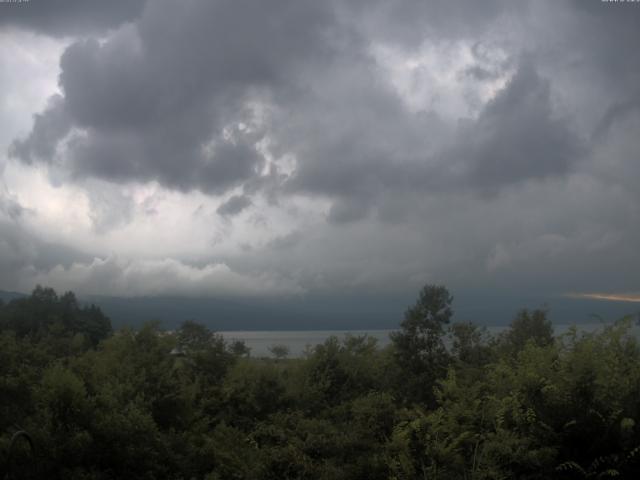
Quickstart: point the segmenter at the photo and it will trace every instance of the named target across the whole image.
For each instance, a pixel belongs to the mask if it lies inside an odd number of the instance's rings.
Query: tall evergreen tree
[[[406,402],[424,402],[432,406],[435,400],[433,389],[436,381],[445,375],[448,362],[448,356],[443,339],[445,332],[445,326],[449,323],[453,313],[451,306],[453,299],[446,287],[439,285],[426,285],[420,292],[417,302],[407,310],[400,331],[391,333],[391,339],[395,348],[395,357],[404,374],[399,387],[404,393]]]

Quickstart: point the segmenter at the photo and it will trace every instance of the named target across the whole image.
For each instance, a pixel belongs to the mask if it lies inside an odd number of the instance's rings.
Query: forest
[[[324,344],[310,347],[302,358],[286,358],[286,350],[275,348],[270,358],[255,358],[242,342],[228,342],[202,324],[186,321],[174,332],[165,331],[153,321],[136,330],[127,328],[113,331],[109,320],[98,307],[82,305],[72,292],[59,295],[50,288],[37,287],[30,296],[0,304],[0,478],[95,479],[399,479],[521,479],[640,478],[640,351],[631,316],[605,325],[591,333],[573,328],[557,336],[545,310],[515,312],[511,326],[496,336],[471,323],[452,323],[453,298],[443,285],[425,285],[386,348],[367,336],[330,337]]]

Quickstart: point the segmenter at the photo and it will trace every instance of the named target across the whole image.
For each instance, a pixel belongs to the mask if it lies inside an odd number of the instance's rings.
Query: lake
[[[290,351],[290,356],[295,357],[301,356],[308,345],[313,346],[323,343],[331,336],[336,336],[341,339],[347,334],[358,336],[366,335],[378,339],[378,346],[384,346],[390,343],[389,334],[392,330],[355,330],[351,331],[337,330],[319,330],[317,331],[227,331],[219,332],[227,341],[238,340],[242,340],[251,350],[251,356],[256,357],[267,356],[271,356],[268,349],[273,345],[284,345],[288,347]]]
[[[378,346],[383,347],[390,343],[389,334],[395,330],[387,329],[385,330],[327,330],[305,331],[222,331],[218,332],[228,341],[241,340],[251,349],[251,356],[255,357],[270,356],[269,347],[276,345],[284,345],[289,348],[291,357],[298,357],[302,355],[307,347],[321,344],[331,336],[336,336],[341,339],[348,334],[356,336],[368,335],[378,340]],[[577,324],[579,331],[590,332],[602,327],[602,323]],[[555,334],[560,335],[568,331],[571,325],[565,324],[554,325]],[[504,330],[507,326],[491,326],[486,328],[490,334],[495,335]]]

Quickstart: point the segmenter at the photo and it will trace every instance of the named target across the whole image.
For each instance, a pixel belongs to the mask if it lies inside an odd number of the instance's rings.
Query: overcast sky
[[[455,292],[492,292],[492,296],[555,298],[570,294],[614,295],[620,301],[640,300],[640,2],[578,1],[486,1],[148,0],[33,0],[0,6],[0,289],[29,291],[38,283],[84,294],[299,299],[309,295],[414,295],[424,283],[443,283]]]

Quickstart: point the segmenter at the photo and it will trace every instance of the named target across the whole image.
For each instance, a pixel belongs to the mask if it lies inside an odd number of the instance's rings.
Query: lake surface
[[[276,345],[284,345],[288,347],[290,351],[290,356],[295,357],[300,357],[308,346],[314,346],[323,343],[331,336],[335,336],[341,339],[348,334],[356,336],[367,335],[371,337],[376,338],[380,347],[390,344],[389,333],[394,330],[355,330],[351,331],[337,330],[319,330],[317,331],[229,331],[217,332],[223,335],[227,341],[238,340],[242,340],[251,350],[251,356],[255,357],[270,356],[269,347]]]
[[[289,348],[291,357],[300,357],[308,346],[312,347],[325,342],[331,336],[335,336],[341,339],[348,334],[356,336],[367,335],[376,339],[379,347],[384,347],[390,343],[389,335],[394,329],[378,330],[327,330],[305,331],[222,331],[217,333],[222,334],[227,341],[242,340],[251,350],[251,357],[272,356],[268,348],[274,345],[284,345]],[[591,332],[603,327],[602,323],[577,324],[578,331]],[[555,335],[560,335],[567,332],[571,325],[560,324],[554,326]],[[507,326],[486,326],[488,334],[495,335],[504,330]],[[638,327],[633,327],[637,334]]]

